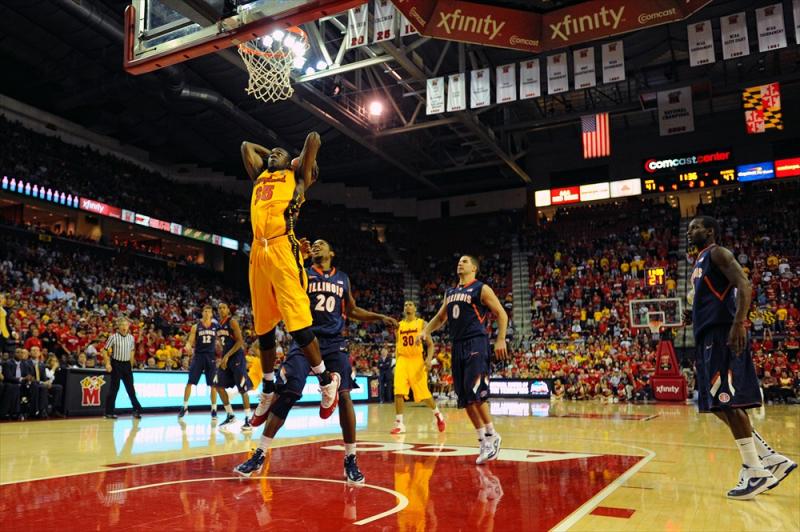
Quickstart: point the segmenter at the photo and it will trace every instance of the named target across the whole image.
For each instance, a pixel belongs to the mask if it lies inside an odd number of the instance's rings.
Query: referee
[[[115,403],[120,383],[122,379],[134,410],[134,418],[141,418],[142,407],[136,396],[133,379],[134,351],[134,340],[133,335],[129,333],[130,322],[127,318],[122,317],[117,320],[118,332],[111,335],[105,345],[103,352],[106,362],[106,371],[111,374],[111,387],[107,398],[105,418],[116,419],[115,410]]]

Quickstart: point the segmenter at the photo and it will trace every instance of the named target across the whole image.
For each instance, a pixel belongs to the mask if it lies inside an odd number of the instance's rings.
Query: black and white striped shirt
[[[111,350],[111,358],[118,361],[125,362],[130,362],[134,348],[134,339],[132,334],[128,334],[124,336],[119,333],[114,333],[107,341],[105,345],[106,350]]]

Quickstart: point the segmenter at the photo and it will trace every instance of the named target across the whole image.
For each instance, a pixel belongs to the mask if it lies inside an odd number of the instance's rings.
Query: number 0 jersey
[[[457,342],[479,336],[488,336],[485,325],[488,308],[481,301],[481,293],[484,283],[474,279],[472,282],[447,289],[445,293],[445,303],[447,307],[447,315],[451,340]]]
[[[415,345],[415,341],[418,335],[422,332],[424,325],[424,319],[417,318],[411,321],[402,320],[399,322],[396,341],[396,353],[398,357],[415,358],[423,359],[423,345]]]
[[[266,170],[261,173],[254,184],[251,198],[250,213],[254,240],[270,239],[287,234],[293,234],[295,222],[300,208],[304,200],[303,195],[298,193],[296,179],[294,170],[286,169],[272,172]]]
[[[310,301],[313,321],[312,329],[315,335],[324,338],[332,338],[341,336],[346,320],[346,303],[349,298],[350,288],[350,281],[348,275],[334,268],[326,272],[316,267],[307,268],[308,280],[308,293]]]

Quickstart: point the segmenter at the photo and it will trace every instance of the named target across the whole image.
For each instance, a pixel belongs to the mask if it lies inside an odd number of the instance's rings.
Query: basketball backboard
[[[228,48],[264,36],[278,29],[282,30],[327,16],[333,15],[361,4],[364,0],[239,0],[235,2],[230,0],[132,0],[125,12],[125,35],[124,68],[131,74],[141,74]]]
[[[656,299],[633,299],[629,301],[629,315],[632,328],[669,327],[678,327],[682,325],[683,304],[680,298],[660,298]]]

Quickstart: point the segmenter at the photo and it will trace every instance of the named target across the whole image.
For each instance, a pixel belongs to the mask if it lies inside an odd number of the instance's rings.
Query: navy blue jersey
[[[313,323],[312,329],[316,336],[323,338],[331,338],[340,336],[344,328],[346,319],[346,302],[349,298],[350,288],[350,280],[346,274],[333,268],[327,273],[315,267],[307,269],[308,279],[308,291],[311,307]]]
[[[712,261],[711,252],[715,244],[701,251],[698,255],[691,278],[694,290],[693,311],[693,330],[695,337],[699,338],[702,333],[710,327],[720,325],[732,325],[736,310],[735,299],[737,291],[724,274]]]
[[[223,356],[229,352],[236,342],[231,324],[232,321],[230,317],[227,320],[220,322],[217,331],[217,335],[221,343],[222,353]],[[243,352],[243,349],[238,350]]]
[[[474,280],[466,285],[448,288],[445,293],[445,301],[450,334],[452,341],[461,341],[479,336],[488,336],[485,324],[488,312],[488,308],[481,303],[481,291],[484,283]]]
[[[213,358],[216,356],[216,340],[218,325],[212,321],[212,323],[207,328],[201,320],[196,326],[196,333],[194,351],[195,349],[195,355],[201,355]]]

